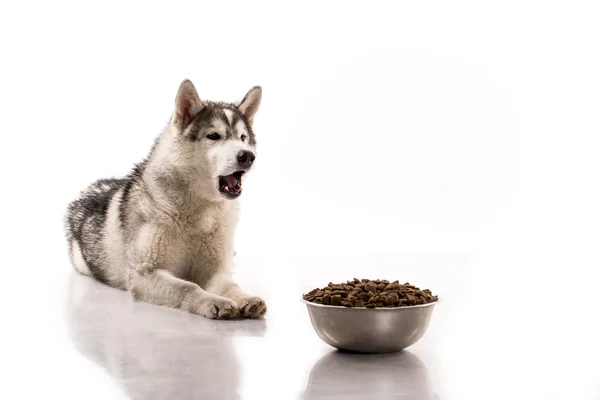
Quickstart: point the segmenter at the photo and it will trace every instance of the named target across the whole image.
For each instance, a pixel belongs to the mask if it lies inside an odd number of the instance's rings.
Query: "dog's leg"
[[[221,319],[239,317],[238,304],[230,299],[204,290],[196,284],[176,277],[168,271],[160,267],[161,263],[165,263],[164,250],[166,243],[162,240],[158,230],[153,228],[148,228],[141,230],[132,253],[133,259],[133,268],[130,272],[129,290],[135,300],[168,307],[180,309],[214,319]]]
[[[239,287],[233,280],[231,276],[228,272],[219,272],[209,280],[206,286],[206,290],[212,293],[231,299],[237,303],[240,315],[244,317],[255,318],[261,317],[266,313],[267,309],[265,302],[259,297],[249,295],[242,291]]]
[[[213,319],[227,319],[239,316],[237,303],[228,298],[205,291],[196,284],[177,278],[167,271],[163,270],[155,270],[146,274],[133,273],[130,284],[130,290],[135,300],[168,307],[181,309],[185,311],[198,314]]]

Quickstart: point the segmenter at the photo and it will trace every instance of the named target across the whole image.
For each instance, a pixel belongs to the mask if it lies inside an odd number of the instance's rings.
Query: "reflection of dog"
[[[362,354],[352,354],[334,351],[327,354],[316,363],[311,371],[307,387],[301,397],[303,400],[322,399],[340,400],[369,398],[381,400],[390,399],[431,400],[438,399],[437,395],[432,393],[427,368],[416,355],[406,351],[397,353],[376,355]]]
[[[185,310],[211,318],[260,317],[267,311],[263,299],[245,294],[232,280],[229,270],[233,253],[233,234],[236,216],[236,199],[242,194],[242,177],[252,168],[255,158],[255,137],[251,126],[261,100],[261,87],[253,87],[240,102],[230,104],[201,100],[191,82],[186,80],[180,86],[176,99],[175,110],[167,128],[157,139],[147,159],[124,179],[102,179],[93,184],[76,200],[69,205],[66,224],[68,245],[72,263],[80,273],[91,276],[111,286],[129,290],[136,300]]]
[[[265,320],[211,321],[195,318],[190,314],[164,309],[156,309],[142,303],[123,302],[126,293],[107,288],[91,280],[73,274],[69,283],[69,296],[67,306],[67,314],[71,336],[78,351],[107,370],[110,375],[123,387],[129,397],[133,399],[238,399],[237,390],[240,383],[239,370],[233,347],[232,335],[263,336],[266,329]]]

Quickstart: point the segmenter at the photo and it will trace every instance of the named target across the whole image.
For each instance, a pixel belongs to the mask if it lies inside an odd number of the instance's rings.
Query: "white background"
[[[256,84],[263,86],[263,101],[254,125],[259,145],[257,167],[245,186],[237,241],[239,280],[269,300],[268,329],[261,340],[238,339],[235,356],[243,369],[237,391],[242,398],[293,398],[304,389],[311,367],[328,348],[316,339],[298,297],[306,289],[355,276],[409,281],[438,292],[443,299],[427,336],[412,350],[426,365],[434,394],[440,398],[600,398],[598,300],[600,224],[599,149],[600,119],[600,32],[598,3],[577,1],[429,2],[269,2],[163,2],[68,3],[55,2],[4,2],[0,7],[0,148],[3,322],[0,364],[5,369],[0,398],[40,398],[44,393],[65,398],[113,398],[124,395],[110,375],[83,358],[66,340],[62,310],[71,273],[61,228],[66,203],[95,178],[123,175],[144,156],[170,116],[177,87],[184,78],[192,79],[203,99],[234,101]],[[284,369],[286,378],[273,377]]]

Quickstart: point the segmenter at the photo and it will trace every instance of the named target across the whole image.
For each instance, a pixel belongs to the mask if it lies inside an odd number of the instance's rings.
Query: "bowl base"
[[[376,351],[362,351],[350,349],[340,348],[336,348],[337,351],[341,353],[348,354],[384,354],[395,353],[400,352],[404,350],[404,348],[399,349],[395,349]]]

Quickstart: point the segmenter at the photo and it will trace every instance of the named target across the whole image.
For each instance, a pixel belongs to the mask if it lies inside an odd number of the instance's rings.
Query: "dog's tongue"
[[[236,177],[232,175],[228,175],[223,177],[225,181],[227,186],[231,189],[235,189],[238,183],[238,181]]]

